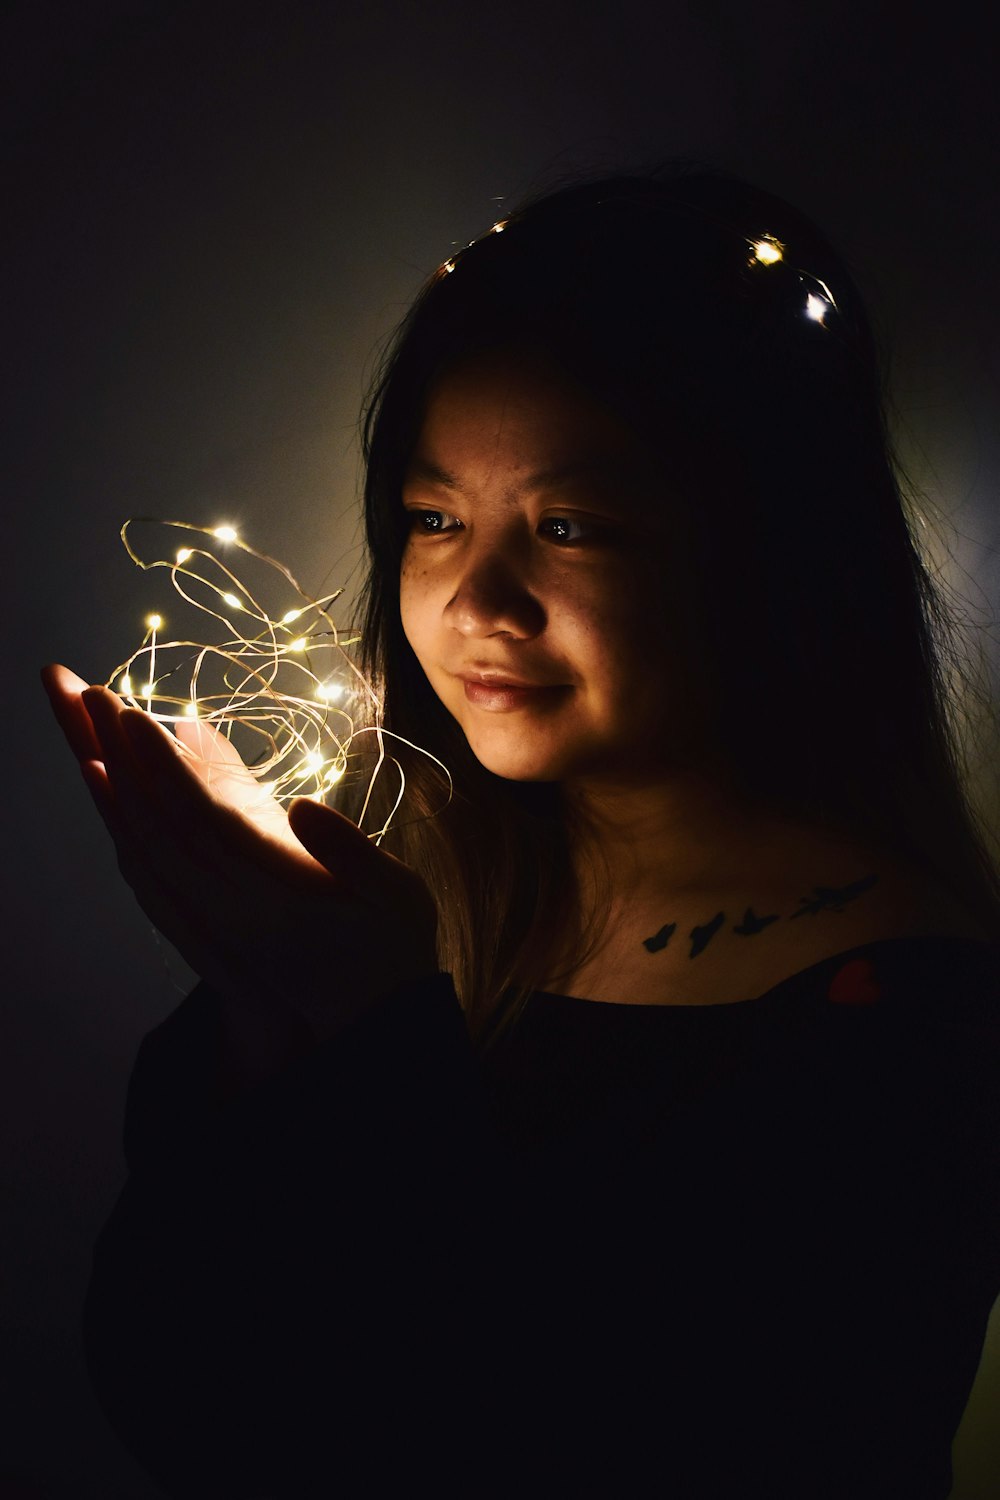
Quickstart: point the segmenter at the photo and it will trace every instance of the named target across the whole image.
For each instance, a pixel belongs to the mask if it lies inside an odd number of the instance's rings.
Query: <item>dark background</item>
[[[350,581],[356,565],[357,410],[375,351],[431,269],[494,221],[503,202],[573,169],[648,165],[665,156],[692,156],[741,171],[812,212],[852,261],[893,350],[900,439],[907,467],[947,520],[926,534],[948,581],[960,590],[996,677],[1000,463],[997,269],[1000,264],[995,31],[969,2],[933,8],[749,3],[745,0],[582,3],[280,5],[42,4],[8,12],[1,45],[9,159],[2,302],[7,328],[5,531],[7,738],[15,754],[5,803],[9,982],[2,1038],[4,1291],[0,1471],[33,1478],[40,1496],[145,1499],[155,1493],[107,1429],[85,1379],[78,1325],[91,1245],[123,1182],[120,1131],[128,1071],[141,1036],[173,1008],[189,977],[175,958],[170,967],[115,869],[113,853],[43,700],[36,668],[55,658],[98,681],[137,643],[152,587],[120,550],[118,528],[133,513],[237,525],[248,540],[285,560],[312,591]],[[956,1500],[984,1500],[1000,1488],[1000,1340],[992,1341],[957,1446]]]

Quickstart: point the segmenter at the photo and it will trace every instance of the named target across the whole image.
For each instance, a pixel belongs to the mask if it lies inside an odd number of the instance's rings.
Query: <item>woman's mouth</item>
[[[488,712],[505,712],[521,708],[538,706],[569,690],[567,685],[533,685],[514,682],[506,682],[501,679],[486,681],[476,678],[467,677],[462,679],[467,701]]]

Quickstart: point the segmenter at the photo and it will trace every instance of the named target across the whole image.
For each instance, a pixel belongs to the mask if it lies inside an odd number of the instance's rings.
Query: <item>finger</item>
[[[101,751],[92,723],[80,696],[89,687],[85,680],[60,664],[49,664],[41,670],[41,679],[57,721],[78,760],[100,759]]]
[[[102,761],[96,759],[80,760],[80,770],[97,809],[110,832],[115,835],[117,828],[114,803],[105,766]]]
[[[138,709],[124,709],[111,729],[112,737],[116,728],[126,752],[122,768],[124,775],[133,774],[139,794],[148,793],[161,810],[165,810],[174,832],[184,831],[189,825],[202,836],[215,815],[226,810],[206,784],[198,757],[187,752],[171,732],[145,712]],[[109,766],[113,779],[118,766]]]
[[[83,695],[100,743],[113,797],[116,821],[114,832],[120,846],[127,842],[139,846],[156,844],[158,863],[174,861],[183,848],[188,859],[203,867],[216,864],[219,846],[225,842],[226,831],[219,828],[219,815],[224,811],[200,780],[189,758],[168,729],[143,710],[124,707],[116,694],[104,688],[91,688]]]
[[[110,762],[123,754],[127,754],[127,744],[122,736],[120,719],[125,707],[118,695],[109,689],[101,686],[89,686],[81,693],[81,702],[88,716],[102,753],[101,757]]]
[[[148,836],[137,840],[120,816],[104,763],[98,761],[81,762],[80,769],[99,813],[114,841],[119,870],[156,926],[166,932],[141,894],[142,889],[148,887],[154,878],[150,869]]]
[[[199,865],[212,865],[223,878],[231,878],[235,887],[246,883],[248,861],[261,873],[277,878],[288,888],[312,891],[320,884],[331,885],[331,876],[294,837],[289,837],[287,818],[279,807],[281,839],[267,820],[262,828],[253,807],[232,807],[204,783],[191,756],[178,754],[177,741],[142,710],[125,709],[120,716],[120,728],[154,793],[156,815],[161,819],[161,836],[165,844],[183,844]],[[130,792],[126,772],[123,777],[127,796]],[[112,782],[117,792],[117,780],[112,772]]]
[[[104,763],[97,761],[80,762],[81,772],[104,822],[114,838],[119,869],[147,917],[199,975],[224,993],[235,986],[238,992],[246,989],[252,976],[245,974],[240,945],[223,941],[229,922],[214,923],[215,898],[226,899],[217,888],[200,889],[198,879],[185,881],[182,891],[163,879],[145,841],[139,843],[122,830]]]
[[[299,797],[293,800],[288,811],[288,822],[297,839],[336,879],[346,882],[360,898],[382,905],[389,884],[393,883],[393,866],[409,875],[407,867],[382,851],[346,816],[312,798]]]
[[[140,840],[152,836],[160,814],[155,776],[135,753],[123,726],[126,713],[133,713],[142,718],[148,717],[140,710],[125,710],[116,694],[105,688],[91,687],[83,695],[83,702],[91,719],[106,769],[114,801],[119,832]]]

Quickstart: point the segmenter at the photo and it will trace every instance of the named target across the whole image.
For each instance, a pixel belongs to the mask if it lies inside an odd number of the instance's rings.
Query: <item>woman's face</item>
[[[401,497],[410,522],[401,571],[401,616],[406,636],[435,693],[462,727],[475,755],[486,768],[505,779],[541,781],[631,777],[666,767],[692,737],[693,707],[681,663],[689,659],[678,633],[686,610],[679,597],[684,570],[662,482],[634,436],[610,413],[539,356],[501,351],[458,366],[433,388]]]

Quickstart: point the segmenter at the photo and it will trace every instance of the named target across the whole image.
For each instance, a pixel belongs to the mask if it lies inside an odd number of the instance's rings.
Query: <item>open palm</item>
[[[234,1002],[292,1009],[318,1038],[334,1033],[365,1005],[404,982],[436,972],[436,907],[423,882],[401,862],[380,850],[346,817],[307,798],[293,802],[288,812],[261,788],[227,739],[203,721],[181,721],[174,735],[141,710],[127,708],[108,688],[92,688],[63,666],[50,666],[42,674],[52,705],[115,845],[120,869],[152,922],[207,982]]]

